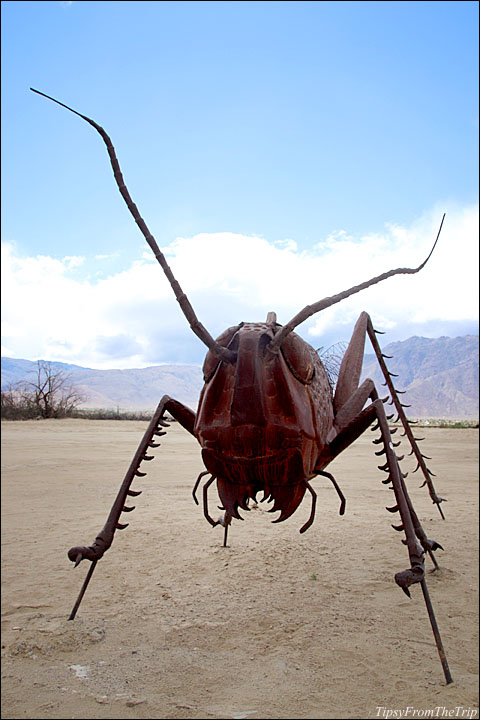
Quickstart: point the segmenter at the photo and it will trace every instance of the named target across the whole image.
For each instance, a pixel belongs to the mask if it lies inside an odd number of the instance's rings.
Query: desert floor
[[[53,420],[2,423],[3,453],[2,552],[2,718],[19,718],[389,718],[392,710],[416,717],[477,717],[478,430],[421,428],[422,450],[428,457],[439,494],[446,497],[444,522],[429,498],[403,439],[403,471],[410,470],[407,482],[415,508],[429,536],[438,540],[446,550],[436,552],[442,569],[433,573],[429,557],[427,581],[454,682],[446,685],[419,585],[413,587],[410,601],[395,584],[392,576],[410,565],[402,534],[389,527],[399,519],[384,509],[393,503],[393,493],[381,482],[386,476],[376,469],[374,434],[369,431],[329,467],[347,498],[346,514],[340,518],[338,497],[326,477],[313,481],[318,495],[316,522],[303,536],[298,531],[310,514],[308,498],[288,521],[275,525],[263,505],[244,513],[245,522],[233,521],[227,549],[222,547],[223,528],[211,528],[190,492],[203,467],[197,442],[174,422],[151,461],[141,466],[149,472],[133,484],[144,493],[131,501],[136,511],[121,517],[130,527],[117,533],[112,547],[97,566],[75,621],[67,620],[90,564],[87,560],[74,569],[66,554],[70,546],[92,543],[104,522],[147,423],[118,421]],[[216,498],[212,485],[209,506],[217,517]]]

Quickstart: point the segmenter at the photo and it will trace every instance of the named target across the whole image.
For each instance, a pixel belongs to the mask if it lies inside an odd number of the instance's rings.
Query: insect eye
[[[208,382],[212,377],[218,365],[221,361],[214,353],[209,350],[205,358],[203,365],[203,374],[204,382]],[[216,340],[217,343],[223,347],[227,347],[234,341],[235,335],[240,328],[242,327],[243,323],[240,323],[239,325],[231,327],[224,331]],[[235,349],[232,344],[231,349]]]
[[[281,352],[286,362],[289,369],[296,378],[304,384],[310,384],[314,376],[314,365],[312,353],[310,346],[301,338],[296,333],[291,332],[282,343],[281,348]]]

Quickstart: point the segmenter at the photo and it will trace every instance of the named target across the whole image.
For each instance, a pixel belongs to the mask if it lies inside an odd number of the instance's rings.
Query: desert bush
[[[37,407],[32,403],[31,398],[25,396],[14,387],[10,386],[7,390],[1,391],[1,418],[5,420],[19,420],[34,419],[40,416]]]
[[[84,400],[84,394],[70,381],[70,375],[60,370],[54,370],[50,362],[38,361],[36,373],[31,380],[22,380],[1,393],[1,419],[19,419],[71,417],[77,408]]]
[[[98,420],[130,420],[149,421],[153,415],[153,411],[121,411],[118,409],[78,409],[70,416],[75,418]]]

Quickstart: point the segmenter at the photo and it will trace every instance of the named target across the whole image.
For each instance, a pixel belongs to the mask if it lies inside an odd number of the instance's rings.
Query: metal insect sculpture
[[[229,328],[215,340],[200,322],[127,191],[110,137],[96,122],[51,97],[31,88],[35,92],[59,104],[84,119],[97,130],[105,142],[119,191],[170,283],[176,298],[192,330],[208,348],[203,367],[204,383],[196,413],[168,395],[161,399],[129,467],[104,527],[90,546],[74,546],[67,553],[76,566],[85,558],[92,563],[69,619],[73,620],[97,563],[112,544],[116,530],[128,527],[119,518],[135,508],[126,504],[128,497],[141,494],[131,488],[134,478],[146,475],[139,470],[142,463],[154,459],[149,450],[158,446],[154,439],[165,434],[167,412],[198,440],[206,470],[200,474],[193,489],[193,497],[197,504],[196,492],[203,478],[203,513],[210,524],[224,526],[224,546],[232,518],[241,519],[239,509],[248,510],[248,503],[263,491],[263,500],[274,501],[270,512],[281,512],[275,522],[281,522],[292,516],[308,491],[311,498],[311,511],[308,521],[299,529],[302,534],[313,524],[317,496],[310,482],[317,476],[326,477],[332,482],[341,499],[340,514],[344,512],[345,500],[334,478],[326,469],[330,462],[355,441],[373,422],[380,433],[376,455],[385,457],[380,469],[388,476],[382,481],[393,489],[396,504],[386,510],[400,515],[400,523],[393,528],[404,533],[411,567],[395,574],[395,582],[410,597],[410,586],[420,583],[446,680],[449,684],[452,680],[426,584],[424,560],[427,553],[437,569],[433,552],[442,546],[425,534],[409,497],[396,448],[401,443],[392,441],[398,427],[391,428],[384,407],[387,398],[381,399],[372,380],[360,381],[366,335],[370,339],[397,414],[396,423],[401,423],[417,463],[432,500],[444,518],[432,479],[433,473],[428,469],[406,416],[403,404],[394,385],[369,315],[362,311],[341,362],[334,391],[320,356],[293,330],[309,317],[375,284],[398,274],[414,274],[422,270],[434,250],[443,224],[444,215],[432,251],[419,267],[393,269],[347,290],[307,306],[282,327],[273,312],[269,312],[265,322],[241,323]],[[215,480],[224,515],[215,521],[209,514],[207,492]]]

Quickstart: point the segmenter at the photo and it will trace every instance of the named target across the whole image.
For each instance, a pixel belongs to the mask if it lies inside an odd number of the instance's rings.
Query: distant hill
[[[385,361],[389,370],[399,376],[393,380],[396,388],[407,393],[401,396],[402,402],[411,405],[406,410],[407,416],[422,418],[478,419],[479,414],[479,335],[468,335],[454,338],[442,337],[433,339],[421,337],[412,337],[405,341],[391,343],[382,348],[383,353],[393,357]],[[384,380],[374,354],[366,354],[364,360],[362,378],[369,377],[376,383],[380,396],[384,396],[388,393],[381,386]]]
[[[86,402],[82,406],[86,408],[93,408],[131,410],[145,410],[154,409],[163,395],[168,394],[186,405],[196,406],[203,381],[201,367],[194,365],[163,365],[137,369],[119,370],[115,369],[105,370],[90,369],[64,363],[50,362],[53,368],[69,374],[71,383],[78,387],[86,397]],[[36,362],[20,359],[2,358],[1,385],[3,390],[21,380],[33,380],[37,366]]]
[[[478,359],[478,334],[454,338],[442,337],[434,339],[419,337],[413,337],[405,341],[391,343],[382,348],[384,353],[394,357],[386,362],[390,371],[399,375],[394,380],[396,389],[407,391],[401,397],[403,402],[412,406],[406,410],[408,417],[428,418],[477,419],[479,414],[478,397],[479,364]],[[139,369],[115,370],[98,370],[52,361],[52,367],[71,374],[71,383],[79,386],[87,398],[84,407],[93,408],[133,410],[147,410],[155,408],[162,395],[167,394],[192,407],[196,406],[203,382],[201,368],[196,365],[162,365]],[[36,369],[36,362],[4,357],[2,361],[2,390],[24,378],[31,379]],[[384,381],[374,354],[365,354],[362,377],[371,377],[377,385],[381,397],[387,393],[381,385]]]
[[[3,390],[21,380],[25,379],[31,379],[37,368],[38,363],[23,359],[14,359],[7,357],[1,357],[1,389]],[[49,361],[52,367],[56,370],[60,370],[69,373],[80,371],[91,370],[80,366],[61,362]]]

